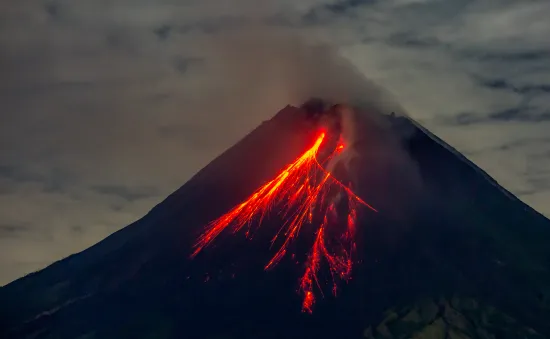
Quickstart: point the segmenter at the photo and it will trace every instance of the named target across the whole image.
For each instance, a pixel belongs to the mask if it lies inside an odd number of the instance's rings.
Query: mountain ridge
[[[527,208],[532,212],[546,219],[549,219],[545,215],[539,212],[528,204],[524,202],[503,186],[495,179],[488,173],[476,164],[461,153],[455,148],[431,132],[411,117],[406,117],[412,124],[424,133],[429,137],[444,147],[484,176],[487,180],[491,182],[511,199],[521,202]]]
[[[297,277],[291,274],[296,266],[286,261],[272,273],[253,268],[270,252],[255,242],[227,238],[202,257],[189,262],[189,249],[202,225],[240,201],[298,155],[312,140],[311,123],[300,108],[288,106],[273,118],[264,123],[218,157],[140,219],[89,248],[0,288],[0,317],[9,324],[11,337],[53,337],[70,338],[91,333],[99,337],[125,337],[122,323],[127,322],[131,333],[139,333],[140,326],[132,322],[148,314],[172,329],[165,337],[208,337],[228,331],[227,336],[253,337],[259,332],[265,337],[293,337],[282,333],[294,327],[301,336],[341,333],[341,337],[354,337],[382,317],[379,312],[396,303],[404,305],[435,291],[474,294],[515,314],[516,318],[550,337],[550,327],[544,323],[544,315],[550,316],[550,252],[545,245],[550,236],[550,222],[543,215],[528,213],[516,204],[518,200],[502,199],[498,183],[464,157],[409,118],[395,117],[391,126],[412,125],[413,133],[402,140],[403,146],[417,163],[427,191],[426,201],[410,219],[393,219],[392,215],[401,209],[392,203],[411,204],[397,187],[379,201],[389,207],[380,215],[369,217],[361,235],[363,264],[358,266],[355,280],[342,287],[339,298],[325,298],[310,319],[300,315],[294,288]],[[217,270],[229,267],[246,278],[225,278],[226,272],[203,276],[204,267],[209,265]],[[259,324],[254,326],[240,319],[230,327],[232,316],[214,308],[230,308],[232,313],[253,318]],[[201,332],[200,326],[216,315],[220,320],[210,326],[211,334]],[[349,332],[342,332],[328,320],[335,318],[350,327]],[[386,188],[381,184],[374,195],[384,195]],[[263,319],[248,308],[256,308],[268,318]],[[272,327],[280,317],[282,323],[280,330]],[[271,309],[286,311],[269,316]],[[195,276],[209,279],[208,283],[196,280]],[[63,328],[62,322],[76,323]],[[361,193],[370,194],[367,186]],[[113,307],[114,311],[105,311],[105,307]],[[499,293],[508,297],[499,300]],[[245,302],[242,298],[258,299]]]

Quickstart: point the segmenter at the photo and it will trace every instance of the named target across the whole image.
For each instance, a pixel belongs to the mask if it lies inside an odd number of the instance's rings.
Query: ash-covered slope
[[[14,338],[409,338],[449,338],[550,337],[550,245],[550,222],[509,194],[486,174],[451,148],[407,118],[383,117],[384,134],[373,128],[365,132],[365,143],[357,146],[363,156],[355,165],[362,180],[356,192],[379,209],[379,213],[363,215],[359,224],[359,265],[355,266],[353,280],[342,286],[339,297],[324,296],[311,316],[301,313],[297,282],[302,267],[286,259],[272,271],[264,272],[263,267],[272,254],[261,234],[252,242],[238,236],[225,237],[195,259],[189,260],[190,249],[202,226],[238,203],[300,154],[312,141],[313,115],[302,109],[287,107],[215,160],[143,218],[88,249],[14,282],[0,289],[1,337]],[[386,142],[397,142],[408,162],[379,151]],[[276,227],[279,220],[272,218],[263,227]]]

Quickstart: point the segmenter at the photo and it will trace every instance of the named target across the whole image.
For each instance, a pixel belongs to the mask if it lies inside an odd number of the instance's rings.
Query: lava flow
[[[303,298],[302,310],[311,313],[315,302],[314,285],[323,293],[317,276],[324,258],[329,268],[333,283],[333,291],[335,295],[337,280],[349,280],[352,267],[352,259],[355,248],[354,235],[358,204],[364,205],[372,210],[377,211],[361,199],[347,186],[343,184],[324,168],[318,160],[319,152],[325,140],[326,132],[320,132],[313,146],[303,153],[299,158],[282,170],[278,176],[261,187],[246,200],[219,218],[208,224],[205,230],[196,242],[192,257],[197,255],[227,228],[236,233],[246,228],[246,237],[250,236],[253,221],[259,225],[273,207],[278,206],[285,221],[271,242],[273,246],[279,237],[284,236],[280,247],[265,267],[266,271],[276,265],[289,250],[289,245],[297,238],[304,223],[318,225],[313,246],[308,256],[305,272],[300,280],[300,288]],[[324,162],[328,162],[344,150],[344,143],[338,143]],[[343,218],[338,215],[342,198],[347,200],[346,214]]]

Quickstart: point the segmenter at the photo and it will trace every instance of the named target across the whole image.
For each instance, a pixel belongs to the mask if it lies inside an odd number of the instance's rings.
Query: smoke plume
[[[289,30],[260,27],[246,27],[246,29],[233,30],[211,37],[203,47],[205,52],[211,56],[207,69],[210,76],[215,77],[214,89],[221,97],[217,98],[217,103],[226,105],[221,111],[238,110],[240,115],[247,114],[257,116],[266,112],[276,112],[287,104],[300,105],[313,96],[334,103],[342,103],[363,107],[369,110],[384,113],[395,112],[402,115],[404,110],[393,100],[389,94],[369,80],[333,48],[328,45],[309,41]],[[212,97],[207,100],[212,102]]]
[[[228,114],[225,120],[229,127],[234,116],[241,123],[252,120],[247,115],[253,117],[278,111],[288,104],[299,106],[312,97],[320,98],[330,104],[335,104],[341,120],[343,137],[347,146],[346,150],[328,166],[331,171],[337,166],[343,166],[354,178],[358,186],[372,187],[378,198],[380,205],[400,207],[407,205],[408,201],[398,202],[405,194],[395,191],[409,186],[412,193],[418,191],[421,184],[420,175],[416,165],[401,145],[408,135],[401,135],[392,129],[387,115],[394,111],[397,115],[406,115],[404,109],[392,99],[391,95],[368,79],[355,68],[351,62],[340,55],[337,50],[326,45],[306,40],[288,30],[259,27],[250,27],[245,30],[228,31],[212,38],[204,47],[213,57],[209,70],[216,78],[215,86],[223,97],[207,99],[205,105],[225,105],[219,110]],[[368,172],[368,178],[363,174]],[[407,199],[412,197],[407,193]]]

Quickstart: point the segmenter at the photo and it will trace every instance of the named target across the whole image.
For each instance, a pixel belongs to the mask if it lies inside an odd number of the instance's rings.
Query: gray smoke
[[[361,107],[374,112],[388,114],[392,112],[404,115],[404,110],[392,99],[391,95],[370,81],[334,49],[327,45],[308,41],[289,30],[253,26],[226,32],[209,39],[205,45],[201,46],[207,54],[211,55],[208,70],[211,77],[216,77],[215,86],[224,97],[217,100],[218,103],[238,107],[241,115],[246,113],[255,115],[278,110],[287,104],[299,105],[314,96],[333,103],[343,103]]]
[[[235,97],[241,108],[252,113],[268,110],[273,113],[287,104],[300,105],[312,97],[320,98],[330,104],[340,104],[338,109],[342,125],[342,136],[347,147],[329,166],[331,170],[341,165],[358,181],[355,185],[372,189],[379,198],[379,206],[402,210],[405,218],[408,213],[404,210],[421,190],[422,182],[417,165],[402,146],[403,140],[410,136],[394,130],[387,116],[393,112],[402,116],[406,115],[405,110],[393,99],[389,93],[371,81],[333,48],[329,46],[309,41],[289,31],[255,27],[251,29],[228,32],[212,40],[209,49],[216,58],[214,69],[220,80],[219,86],[242,90],[246,95]],[[356,169],[354,163],[364,164]]]
[[[337,166],[345,168],[354,177],[355,185],[372,189],[379,201],[379,206],[403,210],[422,186],[418,168],[402,145],[403,139],[409,137],[393,130],[387,115],[393,112],[402,116],[406,114],[403,108],[383,89],[372,82],[336,50],[325,44],[305,39],[289,30],[268,28],[261,26],[229,31],[213,37],[201,48],[210,55],[209,71],[216,80],[207,82],[217,87],[221,97],[206,97],[204,105],[216,107],[219,112],[227,112],[227,126],[233,121],[243,122],[250,121],[247,117],[274,113],[288,104],[299,106],[311,98],[319,98],[328,103],[341,105],[339,109],[342,126],[342,135],[347,146],[344,152],[329,165],[331,171]]]

